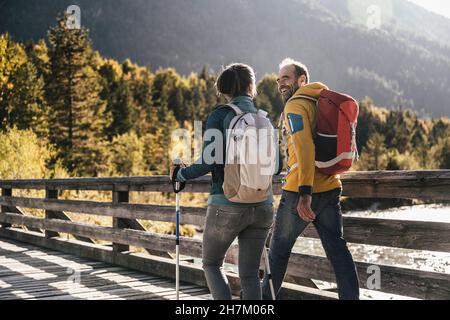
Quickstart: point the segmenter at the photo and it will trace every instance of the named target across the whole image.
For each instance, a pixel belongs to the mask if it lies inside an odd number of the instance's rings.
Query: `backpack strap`
[[[289,102],[293,100],[300,99],[304,99],[309,100],[315,103],[319,102],[318,101],[318,98],[313,97],[308,95],[299,95],[291,97],[288,101]]]
[[[230,119],[228,120],[232,121],[232,119],[236,116],[242,115],[244,114],[240,108],[234,104],[230,103],[222,105],[220,105],[215,108],[215,110],[224,109],[232,109],[236,115],[234,116]],[[226,130],[230,124],[231,123],[226,123],[225,119],[226,120],[228,116],[228,113],[224,120],[222,124],[224,129],[224,136],[226,136]]]
[[[242,110],[237,106],[235,104],[229,103],[218,107],[218,109],[223,108],[227,108],[227,107],[232,109],[236,114],[236,115],[240,115],[243,114]]]
[[[258,109],[257,112],[257,114],[263,117],[269,118],[268,117],[268,112],[264,110],[260,109]]]

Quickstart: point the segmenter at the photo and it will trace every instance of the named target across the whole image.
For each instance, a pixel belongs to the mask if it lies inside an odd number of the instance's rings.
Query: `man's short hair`
[[[289,58],[285,58],[280,64],[279,67],[280,69],[286,66],[292,65],[295,69],[295,73],[297,77],[300,77],[301,75],[305,75],[306,79],[306,83],[309,83],[309,72],[307,67],[302,63],[293,59]]]

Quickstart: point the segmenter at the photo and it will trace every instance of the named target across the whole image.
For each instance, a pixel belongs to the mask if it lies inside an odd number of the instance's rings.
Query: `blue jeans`
[[[238,238],[239,258],[238,268],[243,300],[261,300],[262,296],[261,285],[259,275],[259,269],[261,257],[268,233],[273,220],[274,213],[272,204],[267,204],[250,207],[244,207],[220,205],[208,205],[203,242],[202,259],[204,271],[208,286],[212,295],[215,300],[231,300],[232,296],[228,280],[223,269],[223,264],[226,252],[236,237]]]
[[[343,237],[343,231],[342,216],[340,204],[341,189],[336,189],[326,192],[313,194],[312,205],[312,210],[316,213],[316,218],[313,223],[318,233],[327,256],[331,263],[335,273],[338,290],[339,298],[349,300],[355,300],[359,299],[359,282],[354,262],[351,254]],[[309,223],[301,219],[296,210],[299,199],[299,194],[294,192],[283,191],[279,207],[274,222],[274,227],[270,245],[269,259],[275,292],[278,295],[281,286],[285,275],[290,255],[293,247],[297,239],[305,229]],[[263,299],[271,299],[268,277],[265,276],[263,282]]]

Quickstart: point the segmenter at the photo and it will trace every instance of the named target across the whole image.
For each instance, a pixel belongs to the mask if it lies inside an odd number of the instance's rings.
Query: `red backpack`
[[[339,174],[349,170],[355,160],[359,158],[356,142],[356,131],[359,108],[357,101],[348,95],[324,89],[322,90],[318,99],[310,96],[302,95],[293,97],[294,99],[299,98],[307,99],[316,103],[317,109],[317,118],[314,142],[316,152],[315,163],[320,172],[329,175]]]

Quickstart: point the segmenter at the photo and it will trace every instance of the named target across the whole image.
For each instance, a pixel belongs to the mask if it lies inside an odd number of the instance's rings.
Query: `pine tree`
[[[391,111],[387,118],[385,135],[388,148],[395,148],[401,153],[405,153],[406,151],[411,149],[411,138],[414,121],[413,114],[409,111],[400,111]]]
[[[210,113],[216,105],[225,103],[225,98],[218,95],[215,87],[216,77],[210,70],[208,65],[205,65],[202,69],[201,74],[200,72],[199,78],[205,82],[205,90],[203,94],[205,101],[205,105],[206,107],[204,112],[206,115]],[[206,122],[206,117],[205,120]]]
[[[109,160],[110,165],[110,174],[116,176],[116,175],[125,176],[141,176],[149,174],[147,169],[146,171],[146,164],[144,160],[145,155],[144,152],[144,139],[138,137],[135,132],[130,132],[122,135],[115,136],[111,144],[111,152]]]
[[[444,118],[440,118],[435,120],[434,119],[431,131],[429,135],[430,139],[431,144],[435,144],[439,143],[439,140],[446,137],[450,136],[450,122],[448,119]]]
[[[101,86],[95,63],[95,56],[92,49],[87,29],[67,29],[65,17],[59,17],[57,26],[50,29],[48,36],[51,47],[49,51],[49,72],[46,84],[46,94],[48,103],[51,107],[50,120],[50,139],[59,149],[58,158],[62,159],[65,166],[72,172],[78,175],[98,176],[104,169],[104,149],[105,145],[103,137],[104,129],[109,121],[106,117],[105,108],[106,104],[100,97]]]
[[[29,42],[25,47],[30,63],[31,62],[36,67],[38,75],[43,77],[48,74],[49,60],[48,53],[48,49],[45,41],[42,39],[35,43]]]
[[[152,172],[152,174],[167,174],[172,159],[170,159],[171,155],[172,136],[172,132],[178,128],[179,126],[171,110],[167,110],[165,114],[162,115],[160,111],[155,108],[151,108],[151,121],[152,125],[149,133],[143,136],[144,141],[147,166],[148,170]]]
[[[416,170],[420,168],[420,165],[416,158],[411,155],[409,151],[403,154],[401,154],[396,148],[388,150],[387,156],[388,160],[386,166],[383,170]]]
[[[112,119],[110,124],[105,129],[105,134],[110,142],[114,136],[123,134],[129,131],[132,126],[130,106],[132,102],[132,94],[131,89],[127,82],[123,78],[123,74],[121,66],[115,60],[106,60],[99,69],[99,72],[102,77],[103,88],[100,97],[107,102],[106,113],[108,113]]]
[[[371,98],[365,97],[359,104],[359,111],[357,131],[357,144],[358,150],[362,150],[366,146],[369,139],[374,133],[379,132],[385,132],[384,124],[386,111],[375,107],[374,102]]]
[[[205,98],[205,94],[207,90],[205,80],[200,78],[197,74],[192,73],[187,80],[187,87],[184,88],[184,99],[186,107],[189,111],[189,118],[184,119],[192,123],[194,121],[202,121],[207,118],[207,107]],[[177,119],[181,124],[184,123],[183,119]]]
[[[153,106],[158,109],[158,117],[162,119],[169,109],[172,112],[179,123],[183,123],[186,120],[190,119],[192,112],[185,104],[183,93],[185,85],[184,81],[177,72],[172,68],[167,69],[161,69],[157,71],[153,82],[152,95]]]
[[[40,78],[35,67],[31,62],[27,62],[22,65],[12,77],[11,81],[13,87],[8,98],[9,109],[10,111],[7,118],[9,127],[15,126],[19,129],[31,129],[41,138],[47,138],[48,134],[48,112],[44,96],[44,81],[41,75]]]
[[[276,80],[277,76],[275,75],[267,75],[258,83],[257,88],[258,95],[256,96],[255,101],[256,106],[268,112],[272,120],[276,123],[278,122],[280,115],[283,110],[284,103],[281,96],[278,91]]]
[[[44,97],[44,80],[28,57],[23,45],[12,42],[8,35],[5,35],[0,38],[0,52],[1,56],[0,73],[0,85],[1,89],[0,98],[0,116],[3,129],[10,128],[15,126],[19,129],[27,129],[31,128],[40,138],[45,138],[48,132],[46,103]]]
[[[130,88],[132,97],[131,105],[129,105],[130,121],[132,125],[131,129],[137,133],[139,137],[140,137],[150,132],[150,127],[154,125],[152,122],[151,110],[153,105],[152,95],[154,76],[148,68],[140,67],[135,64],[132,64],[128,59],[122,65],[124,76],[124,81],[126,81],[126,86]]]
[[[14,88],[14,84],[12,82],[12,76],[15,74],[19,67],[27,61],[26,54],[22,46],[12,41],[8,33],[0,36],[0,124],[3,131],[8,128],[8,119],[11,107],[8,102],[11,92]]]
[[[448,139],[443,139],[441,143],[442,145],[438,153],[438,158],[439,168],[442,169],[450,169],[450,138],[446,138]]]
[[[379,133],[374,133],[367,142],[367,146],[363,149],[361,157],[358,163],[359,169],[368,170],[385,170],[387,163],[387,150],[385,144],[385,138]]]

